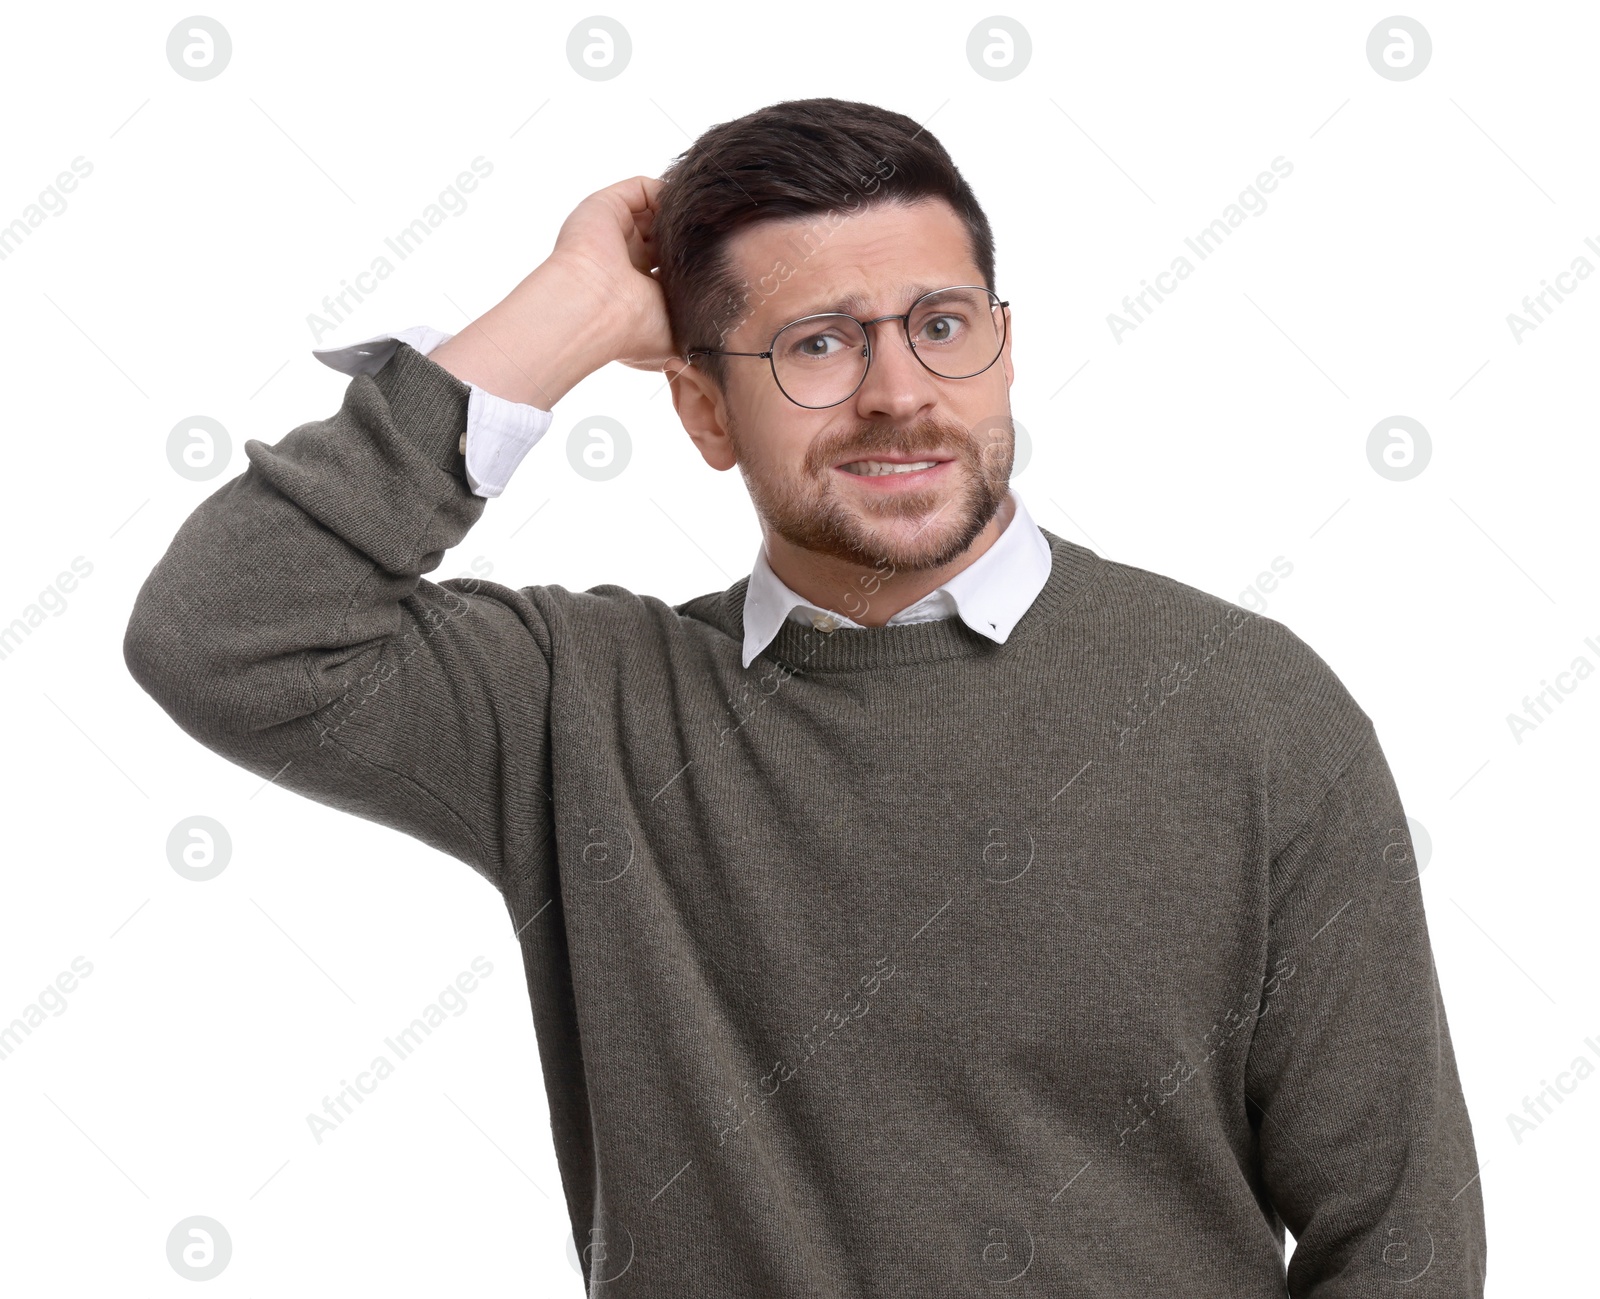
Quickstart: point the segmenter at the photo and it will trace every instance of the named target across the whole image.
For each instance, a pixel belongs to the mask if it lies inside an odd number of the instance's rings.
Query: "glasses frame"
[[[984,292],[991,298],[991,310],[1010,307],[1010,300],[1001,300],[988,286],[970,285],[950,285],[922,294],[912,302],[905,313],[885,315],[865,320],[840,312],[814,313],[786,323],[774,333],[766,351],[747,352],[700,348],[687,350],[684,359],[690,364],[696,355],[716,355],[764,358],[768,360],[774,382],[786,399],[804,409],[827,409],[850,400],[865,382],[873,359],[871,326],[886,321],[900,321],[901,331],[913,355],[928,372],[939,378],[950,379],[975,377],[991,368],[1003,353],[1008,334],[1009,313],[1002,310],[1000,343],[994,358],[985,366],[969,375],[961,376],[942,375],[935,371],[919,353],[909,331],[909,318],[925,299],[957,289],[971,289]],[[805,321],[824,319],[850,318],[861,328],[866,341],[863,349],[866,360],[860,379],[852,390],[837,401],[819,406],[810,406],[795,399],[783,386],[777,375],[774,356],[776,340],[784,332]]]

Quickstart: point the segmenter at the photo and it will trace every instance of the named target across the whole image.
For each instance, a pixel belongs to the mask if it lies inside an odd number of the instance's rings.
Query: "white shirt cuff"
[[[461,446],[466,462],[466,475],[473,493],[486,497],[499,496],[526,454],[551,426],[554,414],[531,405],[507,400],[469,383],[468,419]],[[423,325],[392,333],[385,333],[344,346],[312,348],[313,356],[327,366],[348,375],[374,374],[388,362],[402,341],[424,355],[454,336]]]

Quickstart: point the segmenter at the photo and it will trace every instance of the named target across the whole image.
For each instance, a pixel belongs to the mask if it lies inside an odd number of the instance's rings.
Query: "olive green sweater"
[[[134,678],[200,743],[281,787],[408,833],[475,868],[501,892],[522,947],[557,1156],[590,1293],[673,1299],[1011,1295],[1233,1299],[1481,1296],[1487,1252],[1474,1151],[1400,800],[1370,720],[1319,656],[1280,623],[1052,535],[1050,580],[1003,645],[954,620],[824,632],[790,621],[748,671],[739,666],[744,581],[674,606],[621,588],[426,580],[485,510],[462,471],[467,386],[406,345],[379,373],[352,379],[338,413],[245,448],[250,466],[194,509],[137,596],[124,651]],[[1285,1276],[1284,1226],[1298,1242]]]

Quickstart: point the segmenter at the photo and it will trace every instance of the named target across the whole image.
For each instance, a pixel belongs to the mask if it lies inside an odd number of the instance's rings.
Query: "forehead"
[[[842,206],[826,212],[762,222],[739,230],[728,240],[727,251],[745,294],[742,315],[752,333],[770,332],[798,317],[835,310],[865,317],[903,311],[916,296],[934,289],[958,284],[981,285],[984,281],[973,259],[969,231],[959,215],[943,200],[926,200],[914,204],[886,203],[854,209]]]

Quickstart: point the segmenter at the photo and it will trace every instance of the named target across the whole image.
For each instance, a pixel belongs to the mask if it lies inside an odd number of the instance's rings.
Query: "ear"
[[[694,365],[675,358],[662,367],[671,385],[673,402],[681,422],[705,461],[714,469],[725,471],[735,466],[736,458],[727,430],[725,397],[712,381]]]

